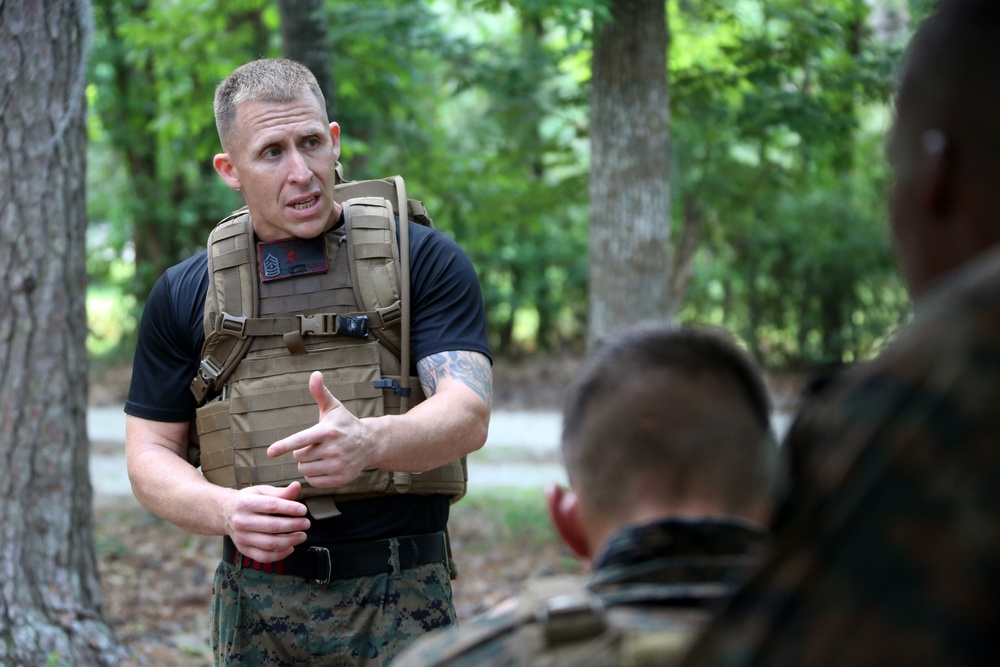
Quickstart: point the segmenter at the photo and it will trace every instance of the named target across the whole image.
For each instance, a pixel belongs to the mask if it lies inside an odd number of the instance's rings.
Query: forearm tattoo
[[[488,359],[481,354],[467,351],[449,351],[431,355],[420,360],[417,364],[418,373],[422,386],[429,397],[437,393],[438,383],[445,378],[453,378],[459,380],[479,395],[487,405],[492,405],[492,372]]]

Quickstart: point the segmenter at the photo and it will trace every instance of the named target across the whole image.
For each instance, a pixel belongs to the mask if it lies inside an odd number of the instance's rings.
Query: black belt
[[[298,576],[320,584],[328,583],[332,579],[339,579],[393,572],[391,539],[358,543],[317,545],[298,548],[287,558],[271,563],[261,563],[239,553],[231,539],[225,535],[223,543],[223,560],[239,567],[248,567],[268,573]],[[399,570],[405,570],[421,565],[444,562],[446,558],[445,536],[443,532],[394,538],[398,545]]]

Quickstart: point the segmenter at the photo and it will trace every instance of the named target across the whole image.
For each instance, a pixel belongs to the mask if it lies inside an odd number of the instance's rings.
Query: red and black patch
[[[257,244],[261,280],[265,282],[280,279],[324,272],[328,270],[328,262],[325,235],[310,239],[295,238]]]

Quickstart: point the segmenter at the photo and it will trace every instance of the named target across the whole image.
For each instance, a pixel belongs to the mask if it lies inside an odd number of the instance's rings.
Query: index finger
[[[267,455],[272,458],[290,452],[305,448],[318,442],[317,426],[314,426],[277,441],[268,447],[267,451]]]

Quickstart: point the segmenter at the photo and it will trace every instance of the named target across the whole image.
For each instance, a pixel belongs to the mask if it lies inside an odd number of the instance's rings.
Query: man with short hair
[[[982,665],[995,663],[1000,652],[1000,485],[1000,187],[1000,120],[994,102],[1000,102],[1000,73],[990,65],[1000,57],[1000,4],[992,0],[946,0],[920,28],[907,50],[896,100],[897,116],[887,152],[896,174],[889,211],[903,272],[915,302],[916,316],[880,357],[847,373],[803,410],[790,432],[786,445],[793,455],[792,487],[777,524],[772,554],[698,642],[684,665],[824,665]]]
[[[444,234],[408,220],[393,198],[376,196],[341,201],[337,191],[340,126],[327,118],[323,96],[312,74],[302,65],[285,59],[262,59],[237,68],[216,90],[215,111],[223,152],[214,158],[214,167],[229,187],[241,192],[248,206],[220,223],[211,237],[209,249],[169,269],[154,287],[143,313],[127,405],[127,460],[134,493],[146,508],[188,531],[224,536],[223,555],[213,586],[212,643],[217,665],[385,665],[410,638],[454,622],[445,533],[450,502],[464,492],[464,466],[457,462],[485,442],[491,403],[491,372],[483,305],[474,269],[462,250]],[[401,298],[400,256],[409,251],[409,304]],[[249,343],[236,357],[219,352]],[[203,475],[188,460],[200,458]]]
[[[774,448],[769,422],[769,400],[758,374],[742,352],[718,331],[646,325],[612,335],[591,354],[570,387],[564,411],[562,450],[571,490],[554,486],[547,490],[550,514],[559,535],[578,556],[594,563],[589,579],[549,578],[529,582],[522,593],[459,628],[427,636],[399,658],[397,667],[423,665],[648,664],[665,665],[682,650],[713,607],[726,596],[762,547],[771,506]]]

